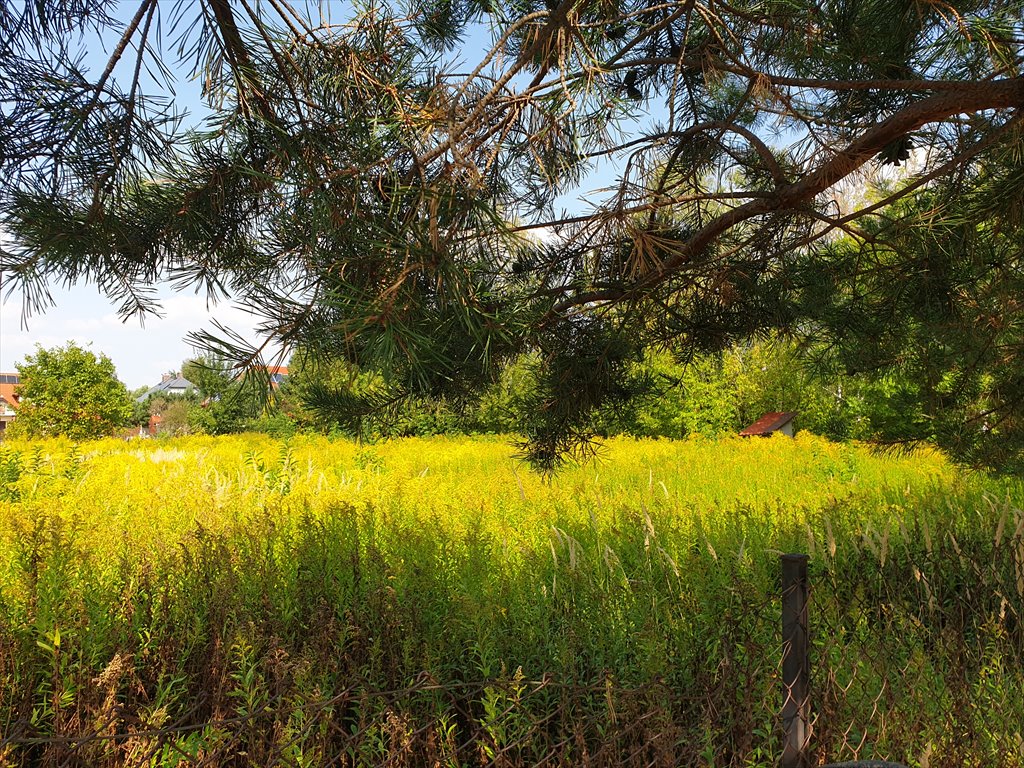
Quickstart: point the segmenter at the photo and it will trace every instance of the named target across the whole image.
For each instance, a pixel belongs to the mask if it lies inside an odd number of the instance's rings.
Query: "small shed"
[[[780,432],[791,437],[794,435],[794,420],[797,415],[797,412],[768,412],[763,415],[755,422],[739,432],[739,436],[768,436],[776,432]]]

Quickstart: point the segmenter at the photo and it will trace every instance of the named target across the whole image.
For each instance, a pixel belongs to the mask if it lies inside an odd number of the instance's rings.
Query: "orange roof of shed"
[[[767,412],[751,425],[740,431],[739,436],[757,436],[769,434],[778,430],[796,417],[797,412]]]

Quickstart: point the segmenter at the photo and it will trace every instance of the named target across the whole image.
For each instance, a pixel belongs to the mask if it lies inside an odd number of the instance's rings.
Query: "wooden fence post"
[[[782,671],[783,695],[782,718],[784,737],[781,768],[807,768],[809,764],[807,749],[810,726],[808,631],[808,613],[807,609],[808,589],[807,570],[808,556],[801,554],[782,554],[781,558],[782,576],[782,634],[783,648]]]

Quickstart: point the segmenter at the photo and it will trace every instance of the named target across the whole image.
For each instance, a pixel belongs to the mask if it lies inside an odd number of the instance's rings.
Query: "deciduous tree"
[[[38,346],[34,355],[28,355],[23,363],[16,366],[20,377],[20,400],[16,418],[9,428],[12,436],[42,437],[65,436],[77,440],[90,439],[108,435],[129,423],[133,413],[133,405],[126,388],[117,378],[115,369],[110,359],[69,342],[66,346],[48,349]]]
[[[223,434],[241,431],[249,421],[259,414],[261,401],[258,393],[253,392],[256,381],[250,381],[250,387],[246,388],[228,362],[215,356],[207,356],[185,361],[182,367],[182,376],[193,383],[198,388],[202,402],[193,403],[188,415],[189,427],[212,434]]]

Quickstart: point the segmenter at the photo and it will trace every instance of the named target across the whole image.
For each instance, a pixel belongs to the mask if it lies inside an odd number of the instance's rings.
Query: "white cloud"
[[[188,333],[212,328],[214,318],[252,342],[258,340],[253,330],[256,320],[252,315],[229,303],[208,307],[204,297],[189,294],[162,292],[162,317],[147,316],[142,324],[137,318],[123,322],[112,305],[91,286],[77,286],[70,289],[54,291],[55,306],[46,312],[28,318],[27,328],[22,327],[20,296],[9,296],[0,307],[0,370],[9,371],[39,344],[46,348],[73,341],[81,345],[89,344],[93,352],[106,354],[114,362],[120,378],[131,388],[157,383],[162,372],[180,369],[182,361],[194,355],[196,351],[184,340]]]

